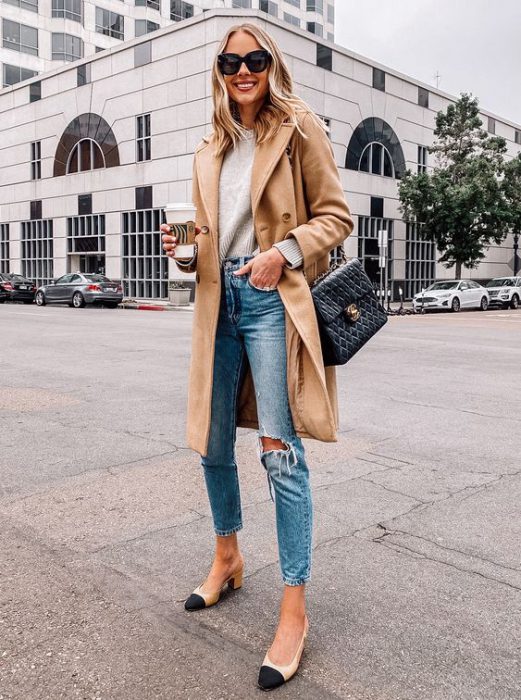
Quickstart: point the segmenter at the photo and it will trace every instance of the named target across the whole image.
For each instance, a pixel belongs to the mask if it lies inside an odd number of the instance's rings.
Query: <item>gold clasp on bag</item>
[[[361,314],[359,308],[355,305],[357,304],[352,303],[352,304],[345,308],[344,312],[349,320],[353,322],[355,322],[359,320]]]

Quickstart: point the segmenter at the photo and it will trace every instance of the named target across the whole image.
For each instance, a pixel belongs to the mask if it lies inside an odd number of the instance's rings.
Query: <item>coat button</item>
[[[202,226],[201,229],[201,233],[206,234],[210,233],[209,232],[209,228],[206,226]]]
[[[290,213],[286,212],[285,211],[282,215],[282,219],[284,222],[288,222],[289,221],[291,217]]]

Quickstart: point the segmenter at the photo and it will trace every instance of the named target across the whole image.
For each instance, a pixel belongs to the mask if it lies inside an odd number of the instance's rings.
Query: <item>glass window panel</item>
[[[81,171],[91,170],[91,151],[90,140],[85,139],[80,142],[80,167]]]

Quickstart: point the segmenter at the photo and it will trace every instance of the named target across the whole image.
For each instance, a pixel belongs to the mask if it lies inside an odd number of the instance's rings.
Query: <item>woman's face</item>
[[[236,102],[239,106],[246,107],[254,106],[260,109],[269,90],[268,78],[269,68],[260,73],[251,73],[243,62],[238,73],[230,76],[223,75],[230,99]],[[229,39],[223,53],[233,53],[244,56],[248,53],[262,48],[253,36],[243,31],[236,31]]]

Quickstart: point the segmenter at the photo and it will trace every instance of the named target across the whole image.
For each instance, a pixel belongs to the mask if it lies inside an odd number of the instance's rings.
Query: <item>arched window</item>
[[[83,113],[71,121],[63,132],[56,150],[54,164],[54,176],[59,176],[103,168],[108,168],[120,165],[118,145],[114,134],[108,123],[100,116],[94,113]]]
[[[81,140],[74,146],[69,155],[66,170],[66,174],[91,170],[105,167],[105,160],[100,146],[92,139],[86,138]]]
[[[358,170],[382,176],[395,178],[394,168],[391,156],[386,147],[377,142],[372,142],[366,146],[360,158]]]
[[[398,137],[389,124],[377,117],[372,117],[362,121],[355,129],[350,139],[347,150],[345,167],[348,169],[400,179],[405,173],[405,158]]]

